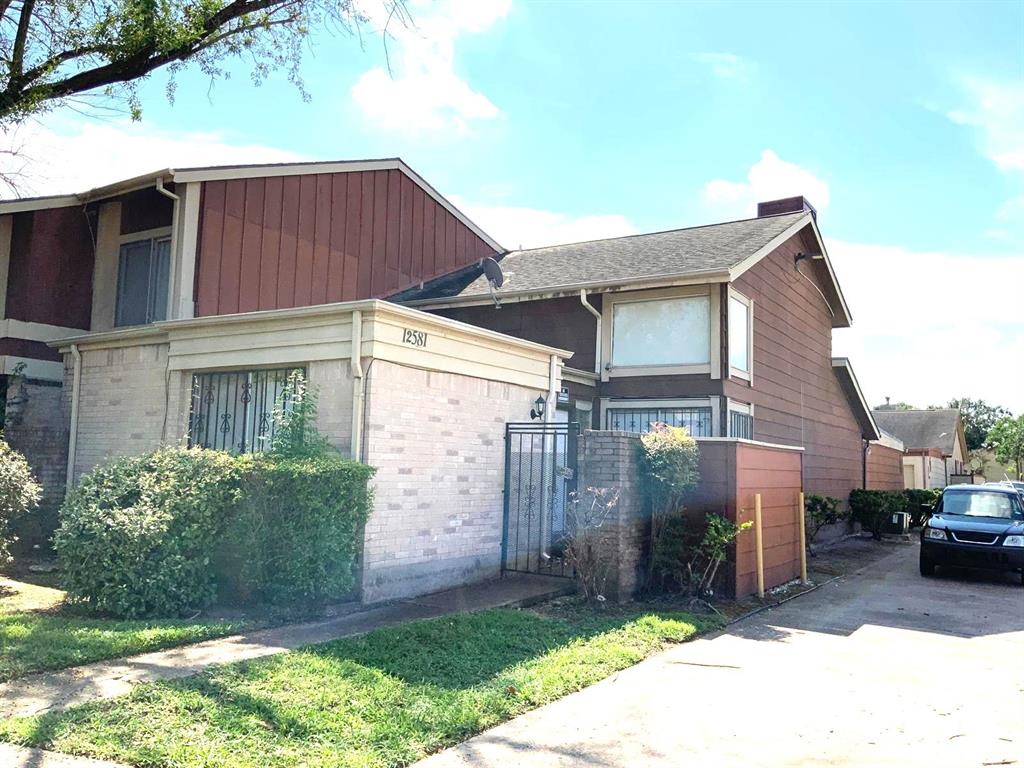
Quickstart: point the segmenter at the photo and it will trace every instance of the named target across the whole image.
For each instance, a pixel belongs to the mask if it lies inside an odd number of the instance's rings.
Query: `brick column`
[[[578,460],[578,492],[582,503],[588,503],[587,488],[617,488],[620,493],[618,502],[602,526],[599,540],[611,563],[605,595],[610,600],[626,602],[632,599],[640,582],[639,573],[645,551],[648,532],[648,519],[644,513],[637,466],[638,436],[630,433],[587,430],[579,439]]]

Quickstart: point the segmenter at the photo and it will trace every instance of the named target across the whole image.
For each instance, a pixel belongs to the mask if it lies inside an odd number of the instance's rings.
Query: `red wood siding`
[[[754,522],[755,495],[760,493],[762,504],[762,540],[764,563],[765,588],[769,589],[799,577],[800,538],[799,533],[799,494],[801,490],[801,454],[795,451],[775,449],[739,443],[736,449],[737,523]],[[756,541],[753,528],[739,535],[735,547],[735,564],[736,596],[743,596],[756,593]]]
[[[282,308],[384,296],[495,254],[487,244],[399,170],[374,171],[213,181],[203,183],[196,292],[198,316]]]
[[[86,214],[81,207],[44,209],[13,214],[11,250],[6,305],[6,318],[88,330],[90,323],[92,282],[94,259],[92,235]]]
[[[805,447],[804,482],[807,492],[847,499],[849,491],[862,485],[861,431],[831,365],[831,316],[817,290],[794,271],[794,256],[802,249],[799,240],[794,238],[749,270],[733,284],[736,289],[753,300],[753,386],[736,378],[726,382],[726,394],[739,401],[755,403],[754,432],[755,440]],[[802,271],[813,275],[805,261]]]
[[[902,463],[902,452],[894,448],[878,444],[872,444],[867,459],[867,488],[877,490],[902,490],[904,486]]]

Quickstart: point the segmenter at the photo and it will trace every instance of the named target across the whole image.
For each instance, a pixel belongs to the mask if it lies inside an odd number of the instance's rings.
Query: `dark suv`
[[[936,566],[955,566],[993,570],[1020,572],[1024,585],[1024,501],[1014,488],[1007,486],[978,485],[957,485],[946,488],[921,533],[920,571],[923,576],[931,576]]]

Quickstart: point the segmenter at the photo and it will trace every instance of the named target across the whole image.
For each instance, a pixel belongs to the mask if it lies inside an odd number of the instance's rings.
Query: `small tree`
[[[1013,464],[1018,479],[1024,479],[1024,414],[1016,418],[1008,416],[996,423],[989,432],[988,439],[995,453],[996,459],[1003,464]]]
[[[982,448],[987,444],[989,433],[994,425],[1004,418],[1012,416],[1008,410],[1000,406],[993,406],[980,399],[962,398],[950,400],[947,407],[959,409],[964,424],[965,434],[965,439],[968,450],[974,451]]]
[[[620,492],[618,488],[587,488],[585,499],[573,492],[567,507],[567,520],[570,532],[564,555],[567,562],[573,569],[584,597],[589,601],[605,601],[604,591],[611,564],[610,554],[601,547],[601,528],[618,503]]]
[[[652,588],[659,550],[662,546],[667,523],[672,516],[681,514],[683,496],[695,486],[699,478],[699,454],[696,442],[685,428],[669,426],[663,423],[654,423],[651,432],[641,435],[639,460],[642,478],[651,515],[651,527],[647,563],[646,586]]]
[[[720,515],[710,514],[707,518],[707,526],[700,544],[694,551],[688,567],[690,574],[690,584],[696,598],[703,600],[713,597],[713,589],[718,569],[726,557],[729,546],[740,533],[751,528],[754,524],[748,521],[738,525]]]
[[[23,455],[9,446],[0,434],[0,565],[10,561],[9,546],[15,539],[9,528],[9,523],[14,519],[24,515],[36,508],[41,497],[42,491],[41,486],[34,480],[28,463]]]
[[[318,430],[316,425],[319,393],[317,387],[309,385],[302,371],[293,371],[288,376],[287,382],[273,412],[272,418],[274,426],[273,436],[270,441],[270,452],[279,455],[291,458],[298,458],[322,455],[333,450],[328,441]]]
[[[842,521],[846,516],[840,509],[841,500],[832,497],[807,494],[805,498],[805,512],[807,521],[806,532],[808,546],[813,544],[820,530],[826,526]]]

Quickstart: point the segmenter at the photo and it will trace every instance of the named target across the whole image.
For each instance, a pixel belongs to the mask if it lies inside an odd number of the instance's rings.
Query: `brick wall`
[[[19,541],[15,551],[24,552],[36,545],[46,547],[56,525],[57,513],[64,495],[67,457],[67,431],[63,413],[63,391],[60,383],[12,377],[7,393],[6,416],[3,428],[4,437],[11,446],[26,456],[35,477],[43,486],[43,495],[38,512],[17,520],[13,526]]]
[[[504,424],[509,421],[526,421],[537,393],[533,389],[458,375],[420,370],[376,359],[367,370],[365,462],[377,468],[374,510],[365,530],[363,566],[363,601],[372,602],[430,592],[499,576],[502,530],[504,467]]]
[[[586,488],[616,488],[620,491],[619,501],[601,527],[599,542],[609,567],[605,596],[620,603],[631,599],[640,583],[640,571],[648,533],[648,523],[643,511],[637,463],[638,435],[620,432],[587,430],[579,439],[578,486],[582,503],[586,503]]]
[[[76,454],[74,472],[76,479],[97,465],[112,458],[151,451],[166,443],[175,443],[184,439],[188,417],[190,384],[186,374],[167,370],[167,345],[153,345],[82,351]],[[65,388],[71,392],[74,370],[68,355],[65,362]]]

